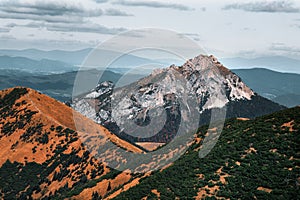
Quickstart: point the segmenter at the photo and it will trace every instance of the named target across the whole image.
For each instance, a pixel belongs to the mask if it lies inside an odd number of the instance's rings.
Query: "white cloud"
[[[222,8],[225,10],[232,10],[230,9],[242,10],[250,12],[262,12],[277,13],[275,12],[284,13],[298,13],[300,10],[298,7],[295,7],[294,3],[290,1],[285,1],[283,0],[277,1],[273,0],[275,1],[261,1],[245,3],[246,2],[240,3],[229,4]]]

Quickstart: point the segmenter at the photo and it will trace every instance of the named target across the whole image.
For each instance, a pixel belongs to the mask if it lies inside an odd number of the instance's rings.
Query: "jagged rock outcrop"
[[[191,125],[190,120],[195,117],[196,113],[191,112],[191,109],[199,114],[199,125],[208,123],[210,119],[210,111],[213,109],[220,109],[224,107],[228,108],[227,117],[246,117],[251,118],[276,111],[285,108],[254,93],[237,75],[225,67],[213,56],[200,55],[189,60],[181,66],[172,65],[168,68],[155,70],[148,76],[136,82],[124,87],[119,88],[115,88],[111,82],[100,83],[94,90],[80,98],[75,98],[72,103],[72,107],[86,116],[103,125],[116,134],[133,142],[142,141],[169,142],[176,134],[179,128],[179,124],[185,123],[187,127]],[[149,127],[144,128],[151,123],[151,133],[149,133]]]

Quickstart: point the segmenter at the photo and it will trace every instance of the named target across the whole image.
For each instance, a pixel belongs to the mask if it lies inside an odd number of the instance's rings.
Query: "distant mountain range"
[[[30,73],[17,70],[0,70],[0,89],[10,88],[18,86],[29,87],[42,92],[62,102],[71,100],[72,96],[74,82],[77,74],[77,71],[68,72],[60,74],[40,75]],[[104,71],[103,75],[99,81],[110,81],[117,82],[122,76],[122,74],[115,73],[111,71]],[[122,79],[123,84],[127,84],[142,77],[142,75],[136,74],[130,74]],[[94,78],[98,77],[101,71],[93,69],[89,70],[81,71],[85,75],[90,78]]]
[[[4,55],[14,57],[24,57],[35,60],[40,60],[44,59],[55,60],[62,62],[67,63],[74,65],[78,65],[82,63],[84,59],[92,49],[85,49],[74,51],[68,51],[58,50],[46,51],[35,49],[14,50],[7,49],[3,49],[1,50],[0,51],[0,55]]]
[[[92,50],[92,48],[73,51],[64,51],[60,50],[46,51],[34,49],[16,50],[0,50],[0,89],[22,85],[42,91],[49,95],[62,101],[68,100],[71,96],[72,86],[76,72],[86,57]],[[262,96],[272,100],[285,106],[292,107],[300,104],[300,93],[299,89],[300,79],[300,74],[290,73],[283,73],[261,68],[262,67],[282,71],[290,71],[300,73],[300,60],[277,56],[268,56],[253,59],[237,58],[227,58],[221,59],[222,63],[230,68],[235,73],[241,77],[244,82]],[[142,66],[147,63],[158,63],[167,67],[173,60],[153,60],[131,55],[127,55],[115,61],[109,70],[115,74],[108,75],[106,80],[111,79],[113,82],[119,78],[113,78],[110,76],[115,76],[120,77],[124,74],[129,73],[127,80],[132,79],[131,83],[137,80],[137,79],[148,75],[152,72],[152,68],[139,68],[133,69],[129,66]],[[99,50],[101,55],[118,55],[113,51]],[[44,75],[50,75],[49,77]]]
[[[60,61],[44,59],[39,60],[35,60],[24,57],[23,57],[22,57],[0,56],[0,69],[11,70],[18,70],[22,72],[25,72],[33,74],[45,74],[62,73],[75,70],[79,68],[69,64]]]
[[[219,59],[223,64],[231,69],[250,68],[266,68],[270,69],[274,71],[296,73],[300,74],[300,60],[282,56],[261,56],[263,57],[251,58],[240,58],[242,57],[223,58]],[[87,49],[75,50],[76,51],[55,50],[47,51],[35,49],[14,50],[12,49],[0,49],[0,56],[21,57],[27,58],[38,61],[44,59],[63,62],[68,64],[77,66],[82,64],[85,59],[93,49],[88,47]],[[167,66],[174,64],[179,65],[183,61],[172,59],[158,59],[154,60],[132,55],[123,55],[125,56],[119,64],[122,63],[123,65],[117,67],[122,68],[134,65],[135,66],[140,64],[155,63],[159,63],[164,64]],[[119,55],[118,52],[111,51],[107,50],[97,50],[99,54],[104,55]],[[116,66],[118,65],[118,60]]]
[[[105,57],[108,55],[110,55],[106,57],[112,57],[121,55],[120,53],[108,50],[94,49],[89,48],[75,51],[66,51],[58,50],[46,51],[34,49],[16,50],[0,50],[0,56],[19,57],[27,58],[33,60],[39,61],[44,59],[66,63],[70,65],[76,66],[80,66],[84,61],[91,51],[96,51],[98,55]],[[164,62],[156,61],[129,54],[125,54],[118,59],[113,62],[111,67],[128,68],[134,66],[138,66],[151,63],[162,63]],[[107,67],[105,66],[101,66],[101,63],[99,63],[99,66],[90,66],[93,67]],[[17,59],[14,64],[19,64]],[[29,67],[31,66],[26,66]]]

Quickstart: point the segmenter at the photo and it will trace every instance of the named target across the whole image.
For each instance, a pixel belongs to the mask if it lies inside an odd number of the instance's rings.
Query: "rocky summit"
[[[182,124],[187,127],[186,131],[191,131],[201,125],[210,123],[212,109],[227,109],[226,118],[239,117],[252,118],[279,110],[285,108],[258,95],[241,80],[241,78],[221,64],[214,56],[200,55],[192,59],[187,60],[182,66],[178,66],[172,65],[167,68],[154,70],[150,75],[139,80],[129,85],[117,88],[110,82],[102,82],[94,89],[88,93],[74,99],[71,105],[76,110],[100,124],[104,126],[117,135],[132,142],[169,142],[178,132]],[[191,119],[197,119],[197,124],[191,122]],[[151,124],[151,131],[146,127]]]

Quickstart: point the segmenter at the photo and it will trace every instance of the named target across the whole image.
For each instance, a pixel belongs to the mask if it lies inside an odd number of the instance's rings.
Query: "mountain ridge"
[[[127,182],[131,175],[127,172],[118,172],[108,166],[103,162],[98,161],[96,157],[85,146],[92,142],[104,146],[109,141],[129,152],[141,153],[144,151],[127,142],[120,139],[102,127],[96,124],[64,104],[58,101],[29,88],[17,87],[0,91],[0,145],[1,149],[0,156],[0,189],[1,196],[5,199],[24,198],[45,199],[63,191],[69,191],[64,195],[71,197],[79,195],[89,181],[93,180],[95,184],[105,188],[110,184],[112,189],[120,184]],[[21,180],[18,184],[12,186],[16,180]],[[106,189],[103,189],[102,196],[107,193]],[[82,199],[90,193],[76,198]],[[74,120],[80,121],[80,124],[75,124]]]
[[[200,114],[200,120],[199,125],[209,124],[212,109],[221,109],[227,106],[227,117],[242,117],[251,118],[285,108],[256,94],[234,73],[233,73],[223,65],[213,56],[208,56],[201,55],[189,60],[181,66],[172,65],[164,69],[158,69],[153,71],[149,76],[145,77],[130,85],[115,89],[113,84],[98,85],[95,89],[79,98],[75,97],[71,105],[74,109],[106,127],[119,136],[132,142],[148,142],[152,141],[157,142],[165,142],[171,139],[173,134],[169,135],[163,136],[163,132],[173,126],[172,132],[176,132],[174,124],[178,124],[182,120],[188,120],[181,117],[181,113],[190,113],[188,106],[196,109]],[[164,109],[167,114],[167,120],[165,125],[155,137],[140,139],[135,136],[129,136],[119,125],[127,127],[127,131],[131,131],[127,124],[135,123],[139,126],[143,126],[149,124],[151,120],[148,114],[151,112],[154,119],[160,116],[162,111],[160,107]],[[158,124],[153,127],[158,127],[163,126]]]
[[[113,136],[107,132],[103,127],[99,127],[90,120],[85,118],[78,113],[74,111],[69,107],[64,104],[42,94],[34,90],[21,87],[17,87],[10,89],[6,90],[1,94],[1,98],[5,98],[6,94],[16,94],[20,91],[22,95],[17,100],[16,104],[15,109],[20,109],[20,112],[14,111],[10,112],[6,115],[5,111],[2,114],[2,120],[6,120],[11,118],[11,115],[18,119],[14,121],[9,120],[8,122],[3,121],[1,122],[2,126],[1,125],[2,132],[17,131],[21,126],[21,129],[25,128],[29,126],[40,126],[40,122],[47,124],[52,123],[56,125],[56,126],[60,126],[74,130],[80,129],[84,129],[89,132],[96,132],[95,129],[99,128],[100,132],[104,132],[109,137]],[[86,125],[82,128],[78,127],[74,122],[75,119],[79,120],[84,121]],[[25,122],[27,123],[23,123],[22,119],[26,119],[27,114],[30,118]],[[23,134],[27,141],[32,136],[29,136],[27,139],[26,132]],[[12,157],[20,157],[13,154],[8,154]],[[3,149],[1,155],[6,154],[6,153]],[[19,135],[21,134],[20,138],[22,137],[22,133],[16,133]],[[24,112],[25,117],[20,114]],[[9,151],[9,148],[6,150]],[[4,134],[2,137],[6,135]]]

